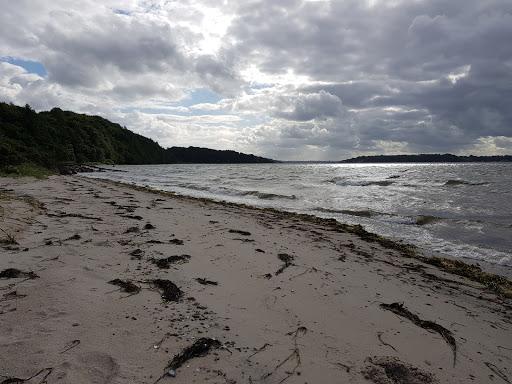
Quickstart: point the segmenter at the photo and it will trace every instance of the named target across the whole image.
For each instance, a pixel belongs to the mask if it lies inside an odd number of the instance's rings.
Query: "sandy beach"
[[[151,192],[114,183],[75,176],[53,176],[45,180],[0,178],[0,367],[0,383],[378,383],[512,383],[512,301],[474,281],[441,270],[418,259],[404,256],[403,251],[338,228],[278,212]]]

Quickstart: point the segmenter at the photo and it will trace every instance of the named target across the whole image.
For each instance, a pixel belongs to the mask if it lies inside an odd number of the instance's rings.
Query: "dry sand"
[[[337,232],[318,224],[301,221],[291,216],[180,197],[164,196],[102,181],[69,176],[38,181],[27,179],[0,179],[1,232],[0,272],[10,268],[38,274],[0,280],[0,383],[189,383],[510,383],[512,379],[512,326],[510,301],[496,296],[475,283],[446,273],[348,233]],[[202,355],[187,361],[176,370],[176,377],[165,375],[173,357],[202,337],[220,341]],[[178,301],[165,302],[155,284],[148,283],[157,278],[171,281],[184,292]],[[130,280],[141,292],[126,293],[108,282],[114,279]],[[162,269],[151,260],[175,256],[190,255],[169,260],[168,269]],[[7,244],[7,232],[18,244]]]

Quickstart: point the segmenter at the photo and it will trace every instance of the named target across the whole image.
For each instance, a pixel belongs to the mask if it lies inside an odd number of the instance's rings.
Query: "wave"
[[[334,177],[334,178],[322,181],[325,183],[329,183],[334,184],[341,186],[388,186],[395,183],[394,181],[390,180],[381,180],[363,181],[359,181],[347,180],[346,178],[340,177]]]
[[[277,199],[281,199],[294,200],[298,199],[296,195],[285,195],[255,191],[243,191],[236,194],[243,196],[254,196],[260,199],[268,200]]]
[[[200,191],[205,191],[217,195],[244,196],[253,196],[259,199],[266,200],[280,199],[293,200],[297,199],[297,195],[287,195],[271,193],[254,190],[246,191],[235,189],[223,187],[211,187],[199,185],[191,183],[180,183],[175,185],[176,186],[182,188]]]
[[[490,184],[486,182],[474,183],[463,180],[455,179],[450,179],[443,184],[446,186],[452,186],[465,185],[476,186],[487,185]]]
[[[360,217],[365,217],[369,218],[373,216],[379,215],[379,213],[368,210],[339,210],[320,207],[314,208],[315,212],[316,211],[328,213],[333,213],[342,214]]]
[[[173,184],[168,184],[169,187],[176,186],[182,188],[195,190],[200,191],[208,191],[212,190],[208,187],[195,184],[187,183],[180,183],[175,185]]]
[[[441,220],[442,220],[442,218],[434,216],[428,215],[421,215],[416,218],[415,224],[421,226],[425,225],[432,224]]]

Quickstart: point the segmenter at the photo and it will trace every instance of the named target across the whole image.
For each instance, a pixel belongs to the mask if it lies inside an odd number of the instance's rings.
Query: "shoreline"
[[[107,179],[90,177],[82,175],[76,177],[99,180],[115,185],[127,187],[142,191],[188,200],[216,204],[223,206],[267,212],[286,217],[293,217],[308,222],[323,225],[339,231],[344,231],[359,236],[362,240],[378,243],[386,248],[397,250],[406,258],[415,258],[427,264],[434,265],[447,272],[468,278],[474,281],[482,283],[489,279],[493,280],[489,283],[494,291],[496,284],[493,276],[503,277],[506,288],[506,297],[512,298],[512,285],[511,281],[512,273],[512,267],[493,264],[480,260],[468,258],[456,258],[445,254],[433,253],[427,255],[428,251],[417,246],[406,242],[402,240],[384,236],[368,231],[360,224],[349,224],[341,222],[334,218],[326,218],[312,214],[302,213],[269,207],[262,207],[212,198],[198,197],[141,185],[134,183],[130,183]]]
[[[414,244],[424,255],[442,257],[480,265],[483,270],[512,279],[512,269],[508,223],[505,219],[509,213],[509,209],[495,211],[497,202],[478,203],[475,196],[491,187],[473,187],[470,182],[463,180],[453,186],[445,186],[459,177],[451,175],[433,182],[442,196],[437,198],[437,189],[423,188],[418,194],[424,201],[420,204],[410,203],[416,199],[410,187],[414,185],[426,185],[431,183],[417,181],[418,172],[412,171],[412,185],[403,179],[387,181],[396,184],[388,194],[384,188],[378,187],[340,189],[328,183],[338,179],[333,171],[321,171],[328,174],[308,179],[306,192],[294,191],[286,179],[282,188],[270,180],[268,187],[255,185],[250,176],[247,188],[242,186],[243,178],[239,174],[243,170],[206,170],[205,180],[202,181],[200,168],[178,168],[175,175],[167,179],[156,175],[168,172],[168,168],[148,170],[148,177],[144,177],[144,168],[119,167],[134,174],[85,174],[85,177],[103,178],[128,183],[135,183],[141,186],[149,185],[155,188],[194,197],[245,204],[257,207],[273,207],[279,210],[313,215],[323,218],[333,218],[342,223],[361,224],[369,231],[394,240]],[[459,203],[467,188],[473,203],[461,203],[462,207],[446,210],[436,203],[438,199],[453,190]],[[215,177],[225,174],[234,174],[234,181],[224,180],[216,188]],[[358,175],[351,175],[354,185],[366,185]],[[383,194],[395,197],[371,198],[382,189]],[[337,203],[336,198],[338,193],[348,193]],[[503,184],[497,184],[490,192],[503,189]],[[402,173],[390,169],[384,176]],[[276,173],[285,175],[294,174],[285,170]],[[185,182],[182,178],[190,173],[190,180]],[[352,196],[361,194],[361,203]],[[488,214],[481,210],[488,205],[490,210]],[[480,215],[473,215],[473,205]],[[482,184],[495,184],[487,179]],[[371,180],[380,179],[374,175]],[[343,186],[353,184],[347,181]],[[254,172],[261,174],[255,167]]]
[[[509,358],[511,319],[510,283],[448,259],[428,259],[416,253],[414,248],[370,233],[361,228],[314,216],[191,197],[107,180],[70,176],[60,176],[38,181],[0,178],[0,201],[3,219],[0,226],[19,244],[1,244],[0,273],[15,268],[24,274],[13,277],[13,271],[0,275],[1,379],[48,374],[48,382],[99,383],[143,382],[274,383],[352,382],[385,384],[392,381],[386,372],[394,368],[412,382],[494,383],[512,377]],[[202,348],[194,358],[193,345]],[[193,357],[178,365],[179,357]]]

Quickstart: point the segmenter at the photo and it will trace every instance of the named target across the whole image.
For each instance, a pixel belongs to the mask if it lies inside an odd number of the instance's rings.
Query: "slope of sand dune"
[[[353,234],[338,231],[288,215],[180,197],[165,196],[107,182],[70,176],[49,178],[43,181],[0,179],[1,230],[0,267],[0,382],[53,383],[476,383],[510,383],[512,379],[512,340],[511,303],[473,282],[444,272],[374,243],[367,242]]]

